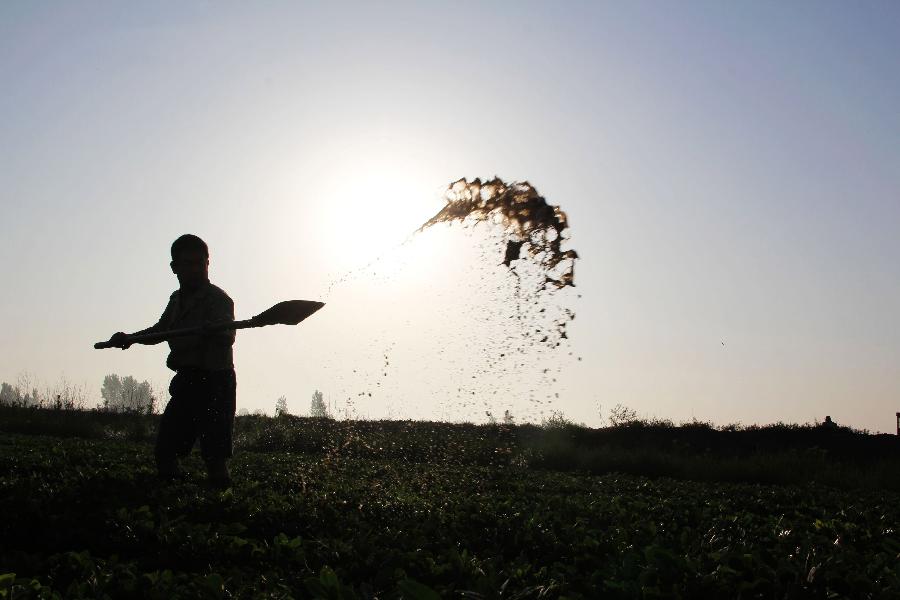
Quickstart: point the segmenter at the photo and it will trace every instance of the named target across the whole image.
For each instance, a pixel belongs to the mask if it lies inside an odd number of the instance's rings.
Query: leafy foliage
[[[687,481],[610,473],[601,476],[533,469],[512,446],[525,429],[418,423],[357,424],[287,417],[245,417],[239,428],[246,437],[232,464],[236,486],[222,493],[202,487],[203,464],[196,455],[187,461],[188,481],[163,485],[154,479],[151,446],[145,442],[0,434],[0,512],[14,517],[0,522],[0,596],[30,598],[66,597],[205,598],[247,597],[304,598],[540,598],[895,597],[900,593],[899,554],[900,495],[875,488],[846,491],[814,484],[785,486]],[[579,430],[567,424],[543,432],[566,437]],[[314,436],[305,450],[291,432]]]
[[[335,456],[454,464],[462,461],[468,464],[507,466],[512,465],[551,470],[603,474],[614,472],[702,481],[796,484],[817,483],[847,489],[863,487],[900,491],[900,437],[882,434],[874,435],[846,428],[809,425],[728,426],[718,430],[707,423],[693,422],[678,426],[666,421],[629,421],[613,427],[594,429],[568,421],[563,414],[555,413],[541,425],[493,423],[488,425],[402,421],[355,421],[300,417],[286,414],[274,420],[259,413],[236,417],[233,442],[239,451],[297,452],[328,460]],[[76,410],[62,411],[0,406],[0,432],[31,433],[153,443],[159,415]]]

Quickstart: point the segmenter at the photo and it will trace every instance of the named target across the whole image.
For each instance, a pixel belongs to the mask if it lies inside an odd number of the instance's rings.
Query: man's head
[[[181,288],[189,290],[196,289],[208,281],[208,272],[209,256],[207,244],[200,237],[190,234],[185,234],[176,239],[171,246],[171,256],[172,260],[170,264],[172,271],[176,274]]]

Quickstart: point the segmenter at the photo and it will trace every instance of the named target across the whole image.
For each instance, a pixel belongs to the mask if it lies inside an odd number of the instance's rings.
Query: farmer
[[[198,436],[210,483],[213,487],[224,489],[232,485],[226,460],[232,457],[232,435],[235,406],[236,383],[232,349],[236,332],[230,330],[170,339],[167,366],[176,373],[170,384],[170,400],[161,418],[155,449],[155,458],[160,477],[166,481],[184,477],[178,466],[178,457],[188,456]],[[234,321],[234,306],[230,296],[208,280],[209,253],[206,243],[196,235],[184,234],[171,245],[171,268],[179,283],[179,289],[172,293],[165,309],[156,325],[130,335],[154,333],[171,329],[207,325],[220,321]],[[117,332],[109,340],[113,346],[126,349],[132,345],[124,332]],[[139,342],[153,345],[159,341]]]

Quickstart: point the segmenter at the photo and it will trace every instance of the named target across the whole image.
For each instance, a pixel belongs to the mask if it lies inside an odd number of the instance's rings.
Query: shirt
[[[155,333],[172,329],[199,326],[224,321],[234,321],[234,305],[232,299],[221,288],[207,282],[183,301],[181,291],[177,290],[171,294],[169,301],[158,322],[153,326],[138,333]],[[196,335],[179,337],[168,340],[170,351],[166,364],[171,370],[194,369],[217,370],[233,368],[233,353],[232,346],[235,340],[235,330],[229,330],[203,335]]]

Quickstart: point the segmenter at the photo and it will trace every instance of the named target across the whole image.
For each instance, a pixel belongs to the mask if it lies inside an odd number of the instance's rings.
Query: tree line
[[[0,383],[0,406],[53,409],[60,410],[82,410],[95,408],[103,411],[148,414],[154,414],[162,410],[165,400],[148,380],[139,381],[131,375],[123,376],[113,373],[104,377],[99,390],[101,402],[92,406],[90,400],[97,397],[90,393],[87,384],[74,384],[62,376],[55,385],[40,387],[29,373],[21,373],[14,384],[6,382]],[[321,391],[315,390],[312,395],[309,412],[311,417],[326,418],[333,418],[332,412]],[[289,414],[286,396],[281,396],[276,400],[275,415]],[[246,409],[241,409],[237,414],[244,415],[251,414]]]
[[[324,399],[324,394],[320,391],[316,389],[312,395],[310,407],[310,416],[318,418],[333,418],[329,409]],[[282,395],[276,400],[275,407],[275,416],[288,415],[292,414],[288,411],[287,397]],[[242,415],[250,415],[249,411],[243,409],[237,414]],[[257,412],[261,415],[261,410]]]
[[[63,376],[52,386],[40,386],[30,374],[22,373],[13,385],[5,381],[0,384],[0,406],[55,409],[60,410],[83,410],[90,407],[90,399],[97,397],[90,393],[86,384],[74,384]],[[139,382],[134,376],[121,377],[117,373],[105,376],[100,387],[100,396],[102,401],[96,408],[107,411],[152,414],[159,410],[159,398],[157,392],[147,380]]]

